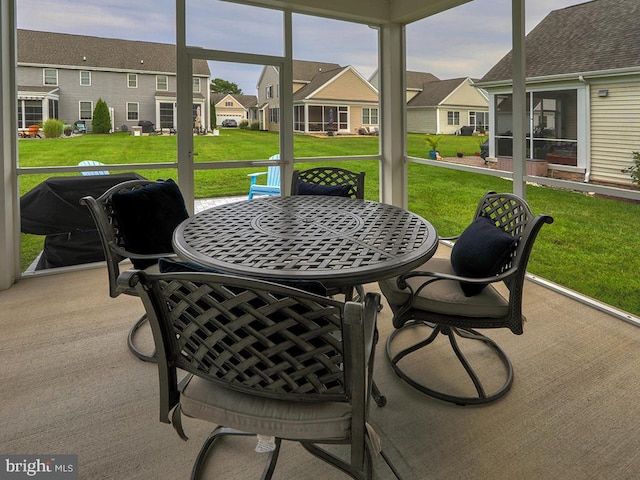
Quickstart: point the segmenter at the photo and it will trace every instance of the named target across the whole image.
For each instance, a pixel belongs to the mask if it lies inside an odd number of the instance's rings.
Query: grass
[[[544,278],[636,315],[640,315],[640,264],[638,252],[637,227],[632,220],[640,217],[640,205],[568,191],[532,186],[527,187],[527,199],[535,212],[551,214],[556,222],[542,229],[529,264],[529,271]],[[453,235],[463,230],[470,221],[479,199],[486,190],[513,191],[511,182],[504,179],[422,165],[409,164],[409,208],[432,222],[442,236]],[[75,165],[83,159],[97,160],[106,164],[131,163],[174,162],[176,154],[176,136],[139,137],[123,134],[104,136],[88,134],[71,138],[19,141],[20,166],[25,167],[52,165]],[[276,133],[222,129],[220,137],[194,137],[197,161],[265,159],[278,152],[279,138]],[[296,135],[294,148],[296,157],[315,156],[371,155],[378,153],[378,138],[361,136],[327,138]],[[245,174],[263,170],[259,167],[208,171],[197,171],[195,193],[198,198],[247,194],[249,182]],[[483,140],[479,137],[444,136],[438,147],[443,156],[452,158],[459,149],[473,155]],[[345,168],[366,172],[366,195],[368,199],[378,200],[378,164],[374,161],[350,161],[341,163]],[[23,268],[27,266],[42,248],[43,237],[23,234]],[[426,158],[428,150],[424,135],[409,134],[407,151],[410,156]],[[49,175],[22,175],[20,179],[20,192],[25,193]],[[176,178],[176,170],[167,169],[140,172],[148,178]]]

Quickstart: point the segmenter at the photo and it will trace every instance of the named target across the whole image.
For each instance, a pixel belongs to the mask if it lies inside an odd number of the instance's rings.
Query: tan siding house
[[[298,132],[337,134],[358,133],[362,126],[378,126],[378,91],[352,66],[342,67],[336,64],[294,60],[293,68],[294,130]],[[278,84],[278,71],[270,66],[264,68],[258,83],[258,105],[262,130],[279,131],[279,99],[274,87]]]
[[[469,78],[456,78],[458,79],[438,80],[424,83],[422,91],[409,100],[407,107],[408,114],[407,128],[409,132],[416,133],[439,134],[453,134],[460,133],[462,127],[472,127],[470,131],[475,132],[485,132],[488,128],[488,99],[479,89],[475,88],[473,80]]]
[[[527,159],[547,160],[552,176],[609,184],[632,185],[630,174],[621,172],[632,164],[632,151],[640,151],[640,26],[640,3],[636,0],[595,0],[553,11],[526,36],[527,107],[531,113],[527,139]],[[511,156],[511,52],[487,72],[478,84],[489,93],[493,123],[490,133],[490,156]]]
[[[220,126],[224,120],[230,119],[235,120],[239,124],[243,121],[252,122],[255,118],[255,109],[257,102],[256,96],[250,95],[222,94],[212,94],[211,97],[215,107],[216,119],[216,125]]]

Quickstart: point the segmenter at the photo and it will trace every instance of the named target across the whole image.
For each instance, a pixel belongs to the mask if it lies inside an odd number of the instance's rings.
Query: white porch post
[[[0,290],[6,290],[20,277],[20,258],[19,245],[20,223],[18,203],[17,176],[17,90],[16,82],[17,48],[16,12],[14,0],[1,1],[0,8],[0,128],[0,142],[2,153],[2,187],[0,191],[0,266]]]
[[[380,164],[380,198],[381,202],[394,205],[406,209],[408,200],[407,189],[406,136],[405,52],[405,26],[398,24],[385,24],[380,27],[379,36],[379,99],[381,112],[380,119],[380,149],[382,158]]]
[[[187,54],[186,43],[186,0],[176,0],[176,68],[177,90],[177,140],[178,184],[184,198],[189,215],[194,213],[194,173],[192,107],[192,92],[193,88],[192,71],[192,58]],[[206,88],[210,88],[207,83]]]
[[[291,179],[294,168],[293,159],[294,155],[293,144],[293,90],[287,86],[293,85],[292,59],[293,53],[292,15],[290,11],[284,11],[284,32],[285,60],[279,69],[280,97],[280,160],[284,162],[281,168],[281,196],[288,196],[291,189]]]
[[[525,0],[512,0],[512,39],[513,45],[512,66],[513,90],[513,193],[525,198],[526,185],[524,180],[526,155],[526,128],[528,121],[528,115],[526,109],[526,75],[525,66],[526,62],[525,47]]]

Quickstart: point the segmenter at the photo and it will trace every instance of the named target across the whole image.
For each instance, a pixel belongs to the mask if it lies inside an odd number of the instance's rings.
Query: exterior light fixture
[[[602,89],[598,90],[598,97],[607,97],[609,92],[608,89]]]

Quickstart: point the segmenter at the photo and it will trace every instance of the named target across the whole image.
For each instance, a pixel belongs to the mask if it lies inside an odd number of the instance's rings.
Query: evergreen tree
[[[93,112],[92,127],[93,133],[109,133],[111,130],[111,120],[109,110],[107,104],[100,98],[96,104]]]

